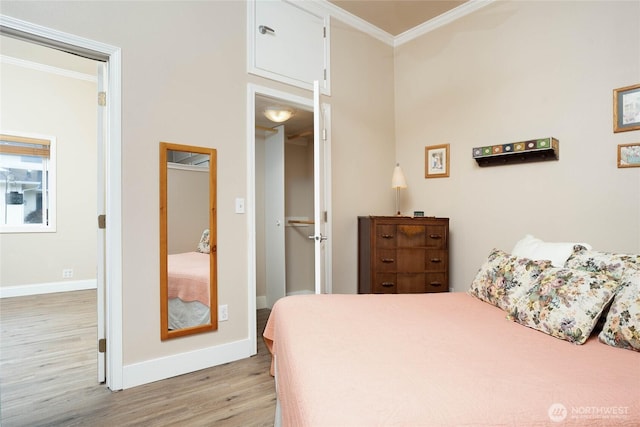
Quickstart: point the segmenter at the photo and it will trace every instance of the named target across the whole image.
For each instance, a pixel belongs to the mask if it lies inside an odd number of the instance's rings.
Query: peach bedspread
[[[530,426],[553,425],[590,426],[597,425],[640,426],[640,353],[606,346],[593,337],[582,346],[571,344],[507,320],[503,311],[463,293],[401,295],[314,295],[285,297],[274,305],[264,332],[265,342],[274,356],[282,426]]]
[[[185,302],[192,301],[198,301],[208,307],[210,304],[210,255],[197,252],[190,252],[186,253],[173,254],[168,256],[168,299],[179,298]]]

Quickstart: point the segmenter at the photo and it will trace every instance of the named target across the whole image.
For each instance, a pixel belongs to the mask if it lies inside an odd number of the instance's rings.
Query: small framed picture
[[[629,86],[613,90],[613,111],[614,133],[626,131],[640,130],[640,84]]]
[[[619,144],[618,149],[617,162],[618,168],[640,167],[640,143],[632,143],[630,144]]]
[[[425,178],[432,178],[449,177],[449,169],[450,165],[449,158],[449,144],[440,144],[442,145],[425,146]]]

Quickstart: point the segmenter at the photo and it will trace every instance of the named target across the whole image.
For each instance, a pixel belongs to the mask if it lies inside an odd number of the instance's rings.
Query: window
[[[1,132],[0,137],[0,232],[6,233],[13,232],[52,232],[56,231],[55,214],[55,137],[31,136]]]

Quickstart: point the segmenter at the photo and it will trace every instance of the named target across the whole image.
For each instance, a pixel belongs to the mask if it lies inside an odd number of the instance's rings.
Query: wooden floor
[[[103,385],[97,384],[96,343],[96,307],[95,290],[0,299],[0,423],[3,427],[20,426],[251,426],[272,426],[275,412],[275,391],[273,378],[269,375],[270,357],[261,337],[269,313],[267,309],[258,311],[258,354],[250,358],[118,392],[111,392]]]

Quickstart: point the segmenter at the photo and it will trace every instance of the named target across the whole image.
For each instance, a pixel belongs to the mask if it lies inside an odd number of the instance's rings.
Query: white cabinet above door
[[[310,1],[262,0],[249,0],[248,5],[248,72],[264,77],[306,89],[313,90],[313,80],[321,81],[321,92],[330,95],[329,76],[329,15],[320,11]]]

